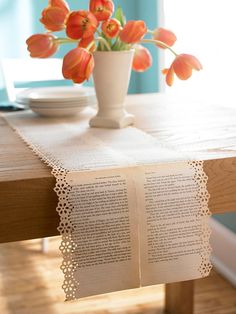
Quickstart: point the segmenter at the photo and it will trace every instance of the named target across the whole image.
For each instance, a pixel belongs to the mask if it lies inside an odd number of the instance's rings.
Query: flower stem
[[[102,52],[104,49],[104,45],[109,51],[112,49],[108,49],[108,44],[110,48],[110,45],[108,41],[109,40],[105,40],[107,39],[105,38],[103,33],[97,29],[96,28],[96,33],[100,36],[97,38],[101,38],[105,39],[102,41],[100,41]],[[106,41],[106,45],[105,43]]]
[[[117,37],[112,47],[112,50],[117,51],[120,49],[121,43],[120,39],[121,38]]]
[[[99,36],[100,38],[102,35],[102,33],[97,29],[96,28],[96,32]]]
[[[144,43],[148,43],[157,44],[163,47],[163,48],[167,48],[169,50],[176,56],[178,56],[178,54],[169,46],[163,42],[158,40],[150,39],[142,39],[141,42]]]
[[[90,51],[90,50],[93,46],[94,45],[94,41],[90,42],[88,46],[87,45],[86,50]]]
[[[111,51],[111,48],[107,41],[102,37],[98,36],[100,37],[94,39],[98,41],[106,47],[108,51]]]
[[[67,38],[56,38],[55,41],[60,44],[73,43],[78,42],[78,40],[75,40]]]

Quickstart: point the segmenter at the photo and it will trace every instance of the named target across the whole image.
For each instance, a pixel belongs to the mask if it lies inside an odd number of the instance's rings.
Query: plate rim
[[[93,88],[91,87],[86,87],[66,86],[61,87],[55,86],[53,87],[49,87],[29,88],[24,90],[20,92],[16,95],[16,101],[19,102],[25,102],[23,103],[30,102],[43,102],[41,103],[50,102],[56,102],[75,101],[80,99],[83,100],[84,98],[88,98],[92,96],[95,96],[95,92]],[[76,93],[81,92],[81,94],[76,96],[74,95],[71,97],[57,97],[59,98],[53,97],[30,97],[30,94],[35,93],[46,90],[52,92],[58,90],[60,90],[63,89],[67,91],[67,93],[73,92]]]

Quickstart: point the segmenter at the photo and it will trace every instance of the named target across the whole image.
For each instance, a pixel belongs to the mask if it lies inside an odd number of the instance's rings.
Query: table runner
[[[88,127],[88,121],[94,111],[88,108],[79,117],[64,119],[48,119],[38,117],[29,111],[5,115],[6,120],[32,150],[46,163],[52,168],[52,173],[56,179],[55,191],[58,196],[57,210],[60,216],[60,224],[58,228],[63,238],[60,247],[63,257],[62,268],[65,277],[63,287],[67,300],[98,294],[155,284],[194,279],[207,276],[211,270],[208,220],[210,213],[208,207],[209,195],[206,188],[207,177],[203,170],[203,161],[186,160],[186,156],[165,147],[165,143],[161,142],[140,130],[133,127],[117,130],[92,129]]]

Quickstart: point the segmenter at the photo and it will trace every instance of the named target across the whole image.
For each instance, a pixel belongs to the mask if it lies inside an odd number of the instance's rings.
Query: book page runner
[[[9,124],[39,157],[52,168],[52,173],[56,179],[55,191],[59,197],[57,210],[60,216],[60,224],[58,228],[62,236],[60,248],[63,256],[62,269],[65,278],[63,286],[67,300],[148,285],[194,279],[207,276],[211,270],[210,257],[208,218],[210,214],[208,207],[209,195],[206,188],[207,178],[203,170],[203,161],[183,161],[187,158],[166,147],[151,136],[136,128],[131,127],[119,130],[92,129],[88,127],[88,118],[91,114],[91,109],[87,109],[79,118],[69,119],[41,119],[29,112],[5,115],[5,118]]]
[[[206,191],[207,178],[202,171],[202,162],[181,162],[177,163],[161,164],[153,166],[146,166],[135,172],[138,195],[137,205],[140,216],[140,252],[141,284],[142,286],[155,284],[181,281],[199,278],[199,275],[206,276],[211,268],[209,261],[209,255],[211,251],[209,244],[209,238],[208,217],[209,213],[208,204],[209,195]]]

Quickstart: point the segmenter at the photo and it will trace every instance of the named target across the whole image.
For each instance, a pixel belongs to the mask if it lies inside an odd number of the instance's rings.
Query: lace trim
[[[57,229],[60,233],[62,237],[61,243],[59,247],[62,254],[62,259],[61,269],[64,275],[64,279],[62,287],[64,291],[66,297],[66,301],[75,299],[75,294],[78,288],[79,283],[74,279],[74,273],[78,266],[76,262],[73,258],[73,254],[77,244],[73,241],[72,236],[73,226],[70,219],[70,215],[73,209],[73,205],[69,203],[69,194],[72,188],[66,181],[66,175],[70,172],[61,166],[61,164],[55,156],[46,151],[44,147],[34,144],[27,138],[17,129],[15,128],[5,120],[8,124],[13,130],[33,152],[39,158],[52,169],[51,174],[56,178],[56,184],[54,190],[56,192],[58,199],[58,204],[56,210],[60,217],[60,221],[59,225]]]
[[[78,267],[78,263],[76,261],[73,257],[75,251],[77,246],[72,237],[73,228],[73,224],[71,220],[71,214],[73,210],[73,206],[69,200],[69,195],[72,189],[66,180],[66,176],[69,172],[62,168],[53,168],[52,173],[56,179],[56,185],[54,190],[57,194],[58,198],[58,205],[56,209],[60,217],[60,223],[57,229],[62,236],[61,244],[59,248],[62,254],[63,258],[61,269],[64,275],[64,281],[62,287],[65,293],[67,301],[72,300],[76,298],[76,292],[78,289],[79,284],[74,275],[75,272]]]
[[[198,187],[197,199],[199,203],[200,208],[197,217],[206,217],[208,218],[212,215],[208,207],[208,203],[209,201],[210,195],[207,190],[207,185],[208,177],[204,171],[203,166],[205,161],[192,161],[187,163],[193,168],[195,172],[194,177],[194,181],[197,183]],[[208,219],[202,226],[202,231],[200,237],[202,242],[203,248],[202,252],[200,253],[201,259],[201,263],[198,269],[203,278],[208,276],[212,268],[212,265],[210,261],[210,255],[212,250],[209,244],[210,237],[211,233],[211,230],[208,223]]]

